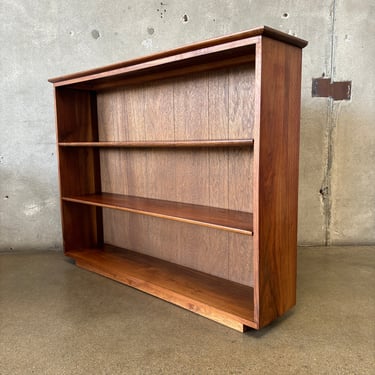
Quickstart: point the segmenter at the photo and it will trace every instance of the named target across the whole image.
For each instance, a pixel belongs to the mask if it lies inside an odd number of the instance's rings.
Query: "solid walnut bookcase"
[[[296,303],[296,260],[301,51],[307,42],[267,27],[262,27],[105,67],[49,80],[54,84],[56,109],[63,235],[65,254],[75,259],[77,265],[131,286],[241,331],[249,327],[259,329],[283,314]]]

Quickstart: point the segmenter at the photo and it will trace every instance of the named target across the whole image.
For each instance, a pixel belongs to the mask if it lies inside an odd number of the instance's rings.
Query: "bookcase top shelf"
[[[53,83],[55,87],[66,86],[83,89],[98,90],[112,87],[114,79],[118,80],[121,77],[128,80],[132,78],[139,83],[139,75],[143,76],[154,75],[153,79],[165,77],[159,74],[168,70],[168,77],[197,70],[193,66],[200,66],[204,69],[207,64],[210,69],[228,66],[242,62],[254,61],[255,51],[255,45],[261,37],[268,37],[301,48],[308,44],[305,40],[265,26],[245,31],[192,44],[182,47],[109,65],[94,69],[49,79],[49,82]],[[183,73],[179,71],[183,69]]]

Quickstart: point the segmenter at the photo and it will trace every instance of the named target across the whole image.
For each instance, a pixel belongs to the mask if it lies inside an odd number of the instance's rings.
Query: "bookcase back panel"
[[[207,72],[191,74],[186,76],[123,87],[97,93],[97,103],[99,134],[99,141],[190,140],[227,139],[244,139],[253,138],[254,110],[254,63]]]
[[[178,222],[113,210],[103,209],[104,237],[104,242],[115,246],[122,247],[188,267],[249,286],[253,286],[254,282],[252,262],[253,256],[253,238],[250,236],[226,232],[209,228]]]
[[[102,192],[130,195],[217,207],[248,212],[252,212],[252,206],[253,154],[251,149],[245,148],[226,148],[170,149],[100,149],[101,175]]]

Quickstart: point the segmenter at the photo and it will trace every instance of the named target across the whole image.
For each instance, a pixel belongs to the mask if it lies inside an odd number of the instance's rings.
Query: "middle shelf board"
[[[254,139],[235,139],[233,140],[207,140],[173,141],[111,141],[89,142],[59,142],[59,146],[68,147],[102,147],[125,148],[181,148],[204,147],[253,147]]]
[[[252,213],[245,212],[213,207],[170,201],[109,193],[101,193],[99,194],[93,194],[74,196],[65,196],[61,198],[64,201],[97,206],[106,208],[115,209],[182,222],[223,230],[246,235],[253,235],[253,217]]]

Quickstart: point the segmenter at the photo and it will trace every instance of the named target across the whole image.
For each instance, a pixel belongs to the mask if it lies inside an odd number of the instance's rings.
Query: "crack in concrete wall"
[[[325,140],[326,144],[326,162],[322,184],[320,191],[324,218],[324,229],[325,237],[324,242],[326,246],[329,246],[331,242],[330,234],[331,228],[331,213],[332,205],[331,188],[332,166],[334,151],[334,132],[337,121],[337,116],[334,116],[335,108],[335,104],[333,98],[328,98],[327,109],[327,116]],[[333,0],[330,13],[332,26],[331,27],[331,33],[330,60],[330,70],[329,75],[332,81],[334,80],[335,70],[335,33],[336,11],[336,0]]]
[[[332,200],[332,171],[335,153],[335,142],[337,133],[336,131],[339,120],[340,109],[341,107],[341,102],[335,102],[331,97],[328,100],[327,122],[326,139],[327,150],[326,153],[326,163],[322,185],[320,191],[324,214],[325,236],[325,246],[331,246],[331,238]]]

